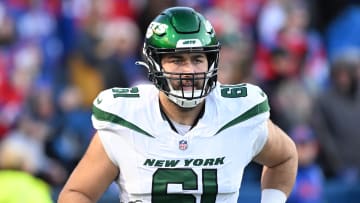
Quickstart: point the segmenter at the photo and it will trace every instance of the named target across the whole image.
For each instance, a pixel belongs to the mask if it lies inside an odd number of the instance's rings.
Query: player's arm
[[[298,160],[296,148],[293,142],[286,133],[282,131],[279,127],[269,120],[268,121],[268,138],[266,143],[261,152],[256,156],[254,160],[264,166],[261,181],[262,191],[262,202],[272,202],[272,196],[279,199],[283,199],[282,201],[276,200],[276,202],[285,202],[284,198],[286,199],[289,195],[291,191],[294,184],[297,172]],[[279,195],[284,197],[279,197]]]
[[[118,169],[111,161],[108,157],[104,149],[99,137],[97,133],[96,133],[83,157],[77,166],[72,173],[64,187],[61,192],[58,199],[58,203],[92,203],[97,201],[112,182],[117,176],[119,172]]]

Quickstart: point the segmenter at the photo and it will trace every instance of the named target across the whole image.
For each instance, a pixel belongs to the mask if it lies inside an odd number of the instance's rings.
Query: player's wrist
[[[280,190],[276,189],[263,189],[261,195],[261,203],[285,203],[287,198],[286,194]]]

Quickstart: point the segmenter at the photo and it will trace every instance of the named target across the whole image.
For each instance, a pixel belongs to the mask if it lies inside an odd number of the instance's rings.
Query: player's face
[[[164,76],[172,78],[171,84],[175,90],[180,90],[183,88],[184,91],[188,91],[192,90],[194,85],[194,89],[202,89],[204,82],[204,78],[208,69],[208,61],[206,55],[203,53],[184,53],[180,54],[168,54],[163,56],[161,62],[162,66],[164,70]]]

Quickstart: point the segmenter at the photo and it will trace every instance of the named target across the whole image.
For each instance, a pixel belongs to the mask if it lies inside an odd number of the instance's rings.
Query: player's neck
[[[205,104],[205,102],[200,103],[199,105],[193,108],[183,108],[174,103],[168,99],[166,95],[160,93],[160,103],[162,110],[166,115],[171,120],[183,125],[187,125],[192,126],[196,123],[199,118],[199,116],[202,112]]]

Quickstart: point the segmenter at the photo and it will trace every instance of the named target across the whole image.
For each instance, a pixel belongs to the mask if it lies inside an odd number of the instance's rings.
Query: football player
[[[102,91],[94,101],[92,120],[97,132],[82,159],[68,180],[59,197],[58,203],[79,203],[96,202],[111,183],[115,180],[120,189],[120,202],[187,203],[202,203],[237,202],[244,169],[252,160],[264,166],[261,182],[262,190],[261,203],[284,203],[292,189],[296,175],[298,161],[295,145],[283,131],[270,121],[267,95],[257,86],[250,84],[227,85],[217,82],[217,75],[220,46],[212,26],[203,16],[191,8],[183,7],[173,7],[165,10],[152,21],[146,33],[143,51],[146,61],[137,63],[148,68],[150,81],[154,84],[145,84],[130,88],[114,88]]]

